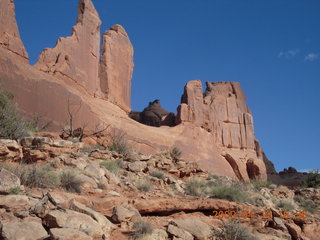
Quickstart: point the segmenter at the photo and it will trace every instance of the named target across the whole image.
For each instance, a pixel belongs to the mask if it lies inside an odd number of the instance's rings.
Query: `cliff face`
[[[266,160],[257,140],[254,136],[254,130],[251,112],[247,107],[245,97],[238,83],[207,83],[207,89],[203,94],[201,82],[197,80],[191,81],[186,85],[178,111],[177,121],[178,125],[174,127],[163,126],[159,128],[143,125],[129,118],[130,104],[131,80],[133,69],[133,48],[126,32],[120,25],[115,25],[103,35],[102,55],[100,57],[100,28],[101,22],[99,16],[90,0],[79,0],[79,15],[77,23],[73,28],[72,36],[65,38],[60,38],[54,48],[45,50],[41,53],[38,63],[33,67],[27,64],[27,56],[20,38],[14,15],[14,6],[12,1],[0,0],[1,8],[0,23],[2,35],[6,36],[6,44],[0,43],[0,78],[4,80],[5,86],[17,95],[15,99],[21,112],[30,117],[36,116],[41,118],[44,123],[50,121],[52,130],[60,130],[68,121],[68,103],[75,107],[81,103],[81,109],[75,117],[75,125],[81,126],[86,125],[93,128],[98,124],[109,124],[114,129],[124,131],[135,148],[145,153],[151,153],[176,146],[182,150],[184,159],[197,161],[200,166],[211,170],[219,174],[245,180],[251,178],[266,179],[267,175],[266,165],[268,165],[268,172],[272,172],[272,167]],[[2,9],[9,9],[3,13]]]
[[[28,55],[21,40],[20,35],[16,21],[15,14],[15,7],[13,1],[14,0],[1,0],[0,3],[0,17],[1,21],[0,28],[0,47],[2,47],[14,53],[18,56],[20,57],[20,59],[27,63],[28,59]]]

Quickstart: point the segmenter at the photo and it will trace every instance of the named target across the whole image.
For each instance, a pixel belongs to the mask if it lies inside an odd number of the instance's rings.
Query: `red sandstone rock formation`
[[[20,56],[23,61],[27,62],[28,60],[28,55],[20,38],[20,34],[18,28],[15,17],[15,9],[14,5],[13,0],[1,0],[0,3],[0,17],[1,21],[0,28],[0,46],[5,48],[10,51]]]
[[[68,121],[68,115],[67,108],[68,98],[74,107],[82,101],[82,106],[78,114],[74,118],[75,127],[86,125],[92,128],[99,123],[109,124],[114,129],[120,130],[125,132],[131,144],[137,149],[145,153],[151,153],[176,146],[182,150],[184,159],[197,161],[199,166],[230,177],[246,180],[250,178],[266,179],[267,170],[263,157],[262,151],[255,140],[251,113],[247,107],[245,97],[238,83],[207,83],[207,90],[203,94],[201,81],[191,81],[186,86],[178,113],[178,125],[174,127],[165,126],[158,128],[143,125],[129,118],[127,114],[130,108],[130,85],[133,66],[132,58],[133,52],[131,44],[127,35],[122,27],[116,25],[104,34],[103,51],[101,58],[99,71],[99,44],[100,34],[99,29],[101,22],[91,0],[80,0],[78,23],[73,29],[72,37],[61,38],[54,49],[46,49],[40,56],[37,65],[33,67],[16,59],[22,59],[6,45],[0,45],[0,78],[4,80],[5,86],[16,95],[15,99],[21,111],[27,116],[41,116],[43,121],[52,121],[52,130],[60,130]],[[9,20],[6,14],[1,13],[0,26],[16,26],[13,11]],[[21,42],[18,34],[11,34],[8,41]],[[2,7],[9,0],[0,0]],[[13,29],[18,33],[16,27],[8,28]],[[20,49],[24,49],[22,43]]]
[[[101,87],[101,91],[105,94],[105,98],[109,101],[117,105],[127,112],[129,112],[131,108],[130,100],[131,94],[131,81],[133,70],[133,48],[128,36],[125,30],[122,26],[118,25],[113,25],[110,30],[106,31],[103,35],[102,55],[100,62],[100,69],[99,74]]]
[[[72,36],[64,38],[60,38],[54,48],[48,48],[43,51],[39,57],[36,67],[42,71],[53,75],[59,78],[62,78],[68,81],[72,80],[84,88],[92,95],[96,94],[99,95],[100,91],[100,86],[98,77],[98,73],[100,49],[100,29],[101,21],[98,14],[90,0],[82,0],[79,2],[78,17],[77,24],[72,29]]]

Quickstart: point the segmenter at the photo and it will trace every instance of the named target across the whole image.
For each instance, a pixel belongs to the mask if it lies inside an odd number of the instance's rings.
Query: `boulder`
[[[121,205],[113,208],[112,219],[115,223],[118,223],[132,221],[137,221],[142,218],[138,210],[133,207]]]
[[[88,215],[98,222],[103,229],[103,230],[108,231],[109,231],[116,228],[116,226],[111,223],[106,217],[99,213],[89,208],[73,199],[73,200],[70,201],[70,207],[71,209],[84,214]]]
[[[194,236],[195,240],[209,240],[212,235],[212,231],[210,226],[203,222],[197,219],[176,219],[178,220],[173,220],[169,223],[171,224],[190,233],[191,233],[192,236]]]
[[[194,238],[190,233],[182,229],[175,226],[176,225],[169,224],[167,230],[168,233],[175,237],[180,238],[186,240],[193,240]]]
[[[6,240],[41,240],[48,236],[48,234],[41,224],[39,223],[34,222],[30,221],[32,222],[21,222],[3,223],[2,230],[1,232],[0,230],[0,238]]]
[[[23,155],[21,146],[14,140],[2,139],[0,139],[0,161],[17,161],[21,160]]]
[[[103,237],[109,233],[105,233],[99,224],[99,223],[94,220],[89,216],[75,211],[70,210],[66,210],[66,212],[57,210],[53,210],[44,216],[43,221],[44,225],[49,228],[68,228],[83,232],[92,237],[92,238],[96,238],[103,239]]]
[[[53,240],[92,240],[94,239],[83,232],[73,229],[67,228],[51,228],[50,231],[50,235]]]
[[[20,187],[20,181],[19,177],[18,177],[9,171],[5,170],[7,169],[0,168],[0,193],[9,193],[11,189]]]
[[[128,170],[132,171],[133,172],[140,172],[144,171],[147,166],[147,163],[142,161],[134,161],[136,162],[129,163],[128,166]]]

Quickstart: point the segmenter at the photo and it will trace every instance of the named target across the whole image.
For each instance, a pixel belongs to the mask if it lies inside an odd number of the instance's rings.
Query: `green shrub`
[[[316,188],[320,187],[320,175],[319,170],[315,170],[313,171],[309,173],[308,172],[308,176],[307,179],[303,182],[303,186],[305,187]]]
[[[162,179],[165,179],[165,175],[164,172],[157,170],[155,170],[151,172],[151,176],[164,180]]]
[[[302,209],[311,213],[315,213],[317,209],[317,206],[312,200],[306,199],[300,196],[298,196],[294,198],[295,201]]]
[[[208,193],[210,196],[211,197],[222,199],[225,199],[230,201],[241,202],[246,202],[250,201],[250,196],[248,192],[244,191],[237,187],[232,185],[233,186],[217,186],[210,189]]]
[[[9,189],[9,192],[7,192],[11,195],[16,195],[20,193],[22,191],[20,187],[16,187]]]
[[[170,155],[171,157],[176,160],[180,158],[182,154],[182,152],[179,148],[175,147],[171,150]]]
[[[24,137],[28,135],[28,131],[32,129],[31,124],[23,120],[22,119],[18,114],[15,107],[12,103],[13,96],[14,95],[3,89],[1,82],[0,83],[0,138],[13,139],[17,140],[18,139]]]
[[[294,205],[292,201],[287,199],[283,199],[281,200],[277,203],[277,207],[282,209],[285,210],[292,210],[294,209]]]
[[[206,193],[205,192],[207,186],[207,182],[205,180],[198,178],[191,178],[186,185],[186,193],[190,195],[197,196],[202,196]]]
[[[136,185],[137,189],[139,189],[141,191],[147,192],[151,190],[152,188],[152,182],[151,184],[150,180],[146,179],[142,180],[140,180]]]
[[[76,174],[76,172],[70,170],[66,170],[64,171],[63,171],[60,178],[61,178],[61,184],[60,186],[64,188],[66,190],[70,192],[82,193],[81,192],[81,187],[83,183],[83,182]]]
[[[153,229],[150,223],[148,222],[142,221],[138,221],[140,222],[135,222],[133,226],[134,231],[133,234],[133,239],[137,240],[147,235],[153,234],[152,233]]]
[[[98,185],[98,188],[103,190],[106,189],[106,184],[102,182],[98,182],[97,187]]]
[[[111,172],[116,173],[114,174],[118,174],[120,170],[121,169],[123,164],[123,160],[122,159],[118,159],[116,160],[103,160],[100,164],[101,167],[105,167],[107,169]]]
[[[123,155],[124,157],[128,157],[131,154],[132,150],[130,146],[129,145],[124,133],[120,132],[121,133],[116,133],[112,136],[110,145],[108,147],[109,150],[112,151],[116,152]]]
[[[258,240],[258,238],[257,238],[250,233],[247,228],[240,226],[238,222],[236,221],[231,221],[231,222],[223,224],[222,228],[220,233],[216,234],[219,236],[217,236],[219,240]]]

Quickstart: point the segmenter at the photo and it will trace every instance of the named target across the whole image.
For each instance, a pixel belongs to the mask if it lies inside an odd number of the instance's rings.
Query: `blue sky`
[[[188,80],[200,79],[203,83],[207,81],[239,81],[246,94],[248,103],[253,113],[256,135],[270,160],[275,163],[277,170],[281,170],[285,167],[293,166],[299,169],[309,169],[320,168],[319,144],[320,128],[320,30],[320,1],[316,0],[200,0],[152,0],[93,0],[103,22],[102,31],[117,23],[125,27],[135,48],[135,67],[132,85],[132,109],[141,111],[148,102],[157,98],[161,100],[163,106],[170,111],[176,112],[184,86]],[[72,26],[76,23],[77,9],[77,0],[15,0],[17,18],[22,38],[29,54],[31,63],[35,62],[44,47],[53,47],[58,37],[70,35]]]

